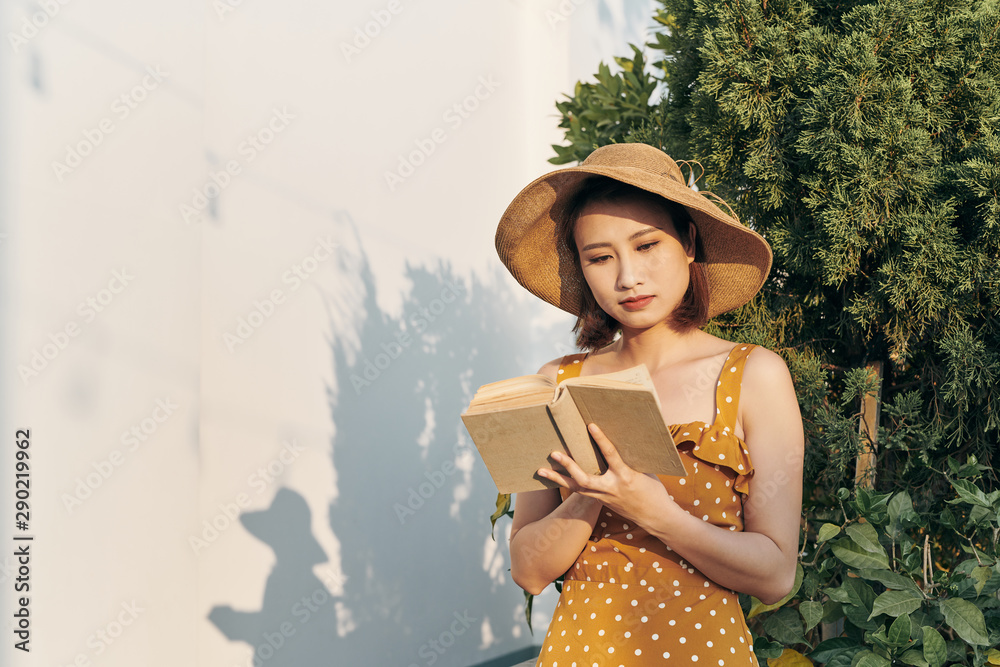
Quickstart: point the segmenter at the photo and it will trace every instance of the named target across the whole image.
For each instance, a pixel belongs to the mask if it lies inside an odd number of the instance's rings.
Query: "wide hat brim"
[[[724,212],[706,196],[688,187],[680,168],[667,154],[647,144],[629,143],[608,145],[597,149],[581,165],[553,171],[537,179],[523,189],[508,206],[499,223],[495,239],[498,255],[515,279],[533,294],[569,313],[579,315],[584,279],[570,249],[559,241],[559,225],[582,185],[591,176],[605,176],[637,187],[685,207],[696,225],[704,253],[703,259],[710,291],[708,318],[734,309],[748,302],[761,288],[771,268],[772,253],[768,244],[759,234]]]

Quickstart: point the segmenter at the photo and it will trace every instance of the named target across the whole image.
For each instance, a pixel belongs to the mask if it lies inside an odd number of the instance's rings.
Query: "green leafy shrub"
[[[947,479],[953,491],[940,515],[932,518],[917,514],[907,491],[879,494],[860,487],[853,496],[846,488],[836,493],[837,506],[809,517],[795,591],[785,600],[769,607],[745,596],[741,601],[758,638],[754,645],[759,658],[779,659],[785,648],[792,648],[816,663],[831,667],[913,665],[924,667],[1000,664],[1000,596],[1000,490],[985,494],[976,483],[989,470],[972,459],[960,466],[950,458]],[[927,532],[934,525],[947,525],[951,541]],[[823,624],[838,636],[823,638]]]

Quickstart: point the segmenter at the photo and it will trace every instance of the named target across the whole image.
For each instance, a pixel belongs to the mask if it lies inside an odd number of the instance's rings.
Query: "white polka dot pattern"
[[[752,639],[734,593],[707,579],[661,541],[606,508],[588,545],[567,577],[537,665],[666,665],[702,662],[711,665],[759,665],[752,651]],[[686,478],[659,477],[673,500],[688,512],[725,530],[743,530],[742,505],[753,469],[745,444],[734,435],[743,365],[753,346],[737,346],[726,361],[717,390],[717,419],[710,425],[695,423],[671,426],[671,431],[690,476]],[[578,360],[564,361],[567,377],[578,375]],[[579,611],[582,605],[583,613],[571,615],[563,611]]]

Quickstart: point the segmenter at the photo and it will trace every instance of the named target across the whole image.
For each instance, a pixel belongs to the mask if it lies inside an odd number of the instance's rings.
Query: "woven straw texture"
[[[696,226],[704,249],[705,267],[710,289],[709,318],[734,309],[750,300],[763,284],[770,269],[772,258],[771,249],[761,236],[724,212],[704,195],[687,187],[681,170],[669,156],[652,146],[632,143],[608,145],[595,150],[581,165],[554,171],[535,180],[521,191],[508,207],[500,221],[495,238],[498,255],[515,279],[533,294],[565,311],[578,315],[583,278],[569,248],[558,242],[558,221],[564,217],[582,183],[591,175],[602,175],[627,183],[685,206]]]

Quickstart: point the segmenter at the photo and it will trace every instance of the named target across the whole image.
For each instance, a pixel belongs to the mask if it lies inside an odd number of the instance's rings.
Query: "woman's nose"
[[[636,265],[630,258],[622,257],[619,261],[619,267],[617,281],[619,290],[629,290],[636,286],[639,282]]]

